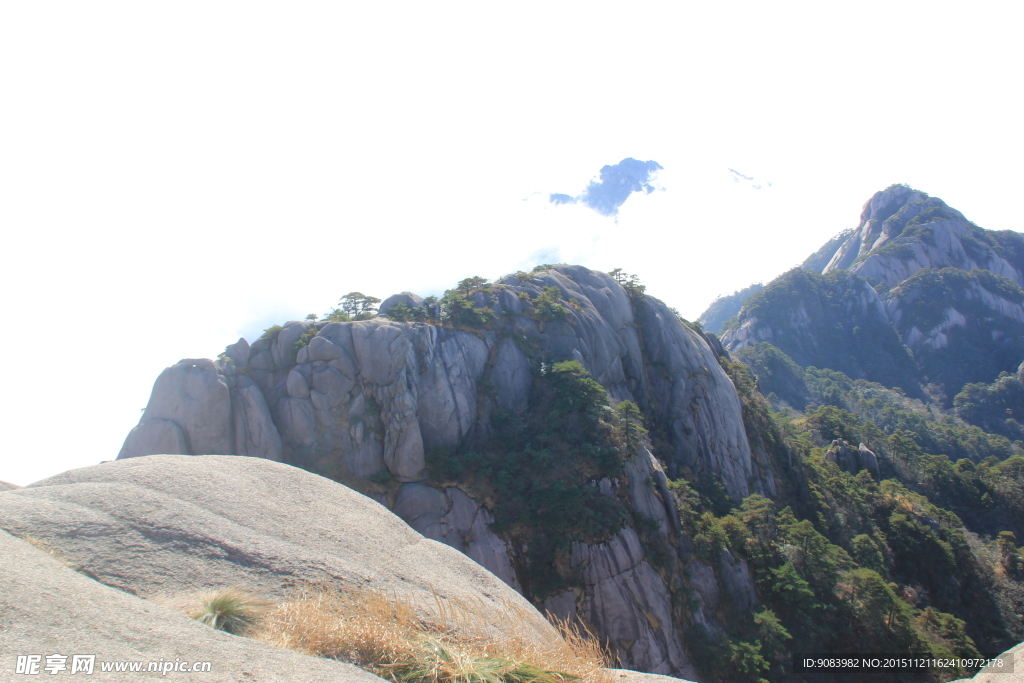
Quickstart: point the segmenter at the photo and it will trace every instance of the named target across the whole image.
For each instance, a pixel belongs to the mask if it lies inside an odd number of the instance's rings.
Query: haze
[[[856,224],[862,204],[876,191],[900,181],[942,198],[983,228],[1020,230],[1021,131],[1019,10],[1005,4],[947,10],[933,3],[780,4],[711,3],[418,4],[100,3],[7,3],[0,11],[0,218],[4,227],[4,447],[0,479],[19,484],[115,457],[161,370],[181,358],[214,356],[242,335],[252,341],[269,325],[326,311],[346,292],[439,294],[471,274],[492,278],[537,264],[563,261],[639,274],[647,289],[692,320],[716,297],[791,269],[838,231]],[[630,158],[659,164],[650,192],[633,192],[612,216],[580,203],[553,204],[550,194],[581,195],[604,167]]]

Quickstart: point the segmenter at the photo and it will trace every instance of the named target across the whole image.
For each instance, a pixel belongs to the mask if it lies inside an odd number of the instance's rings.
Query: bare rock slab
[[[541,640],[556,637],[553,629],[528,601],[491,573],[455,548],[423,537],[380,504],[340,484],[291,466],[256,457],[156,455],[115,461],[68,472],[0,495],[0,528],[20,537],[33,536],[53,547],[101,583],[144,597],[187,594],[238,585],[273,598],[284,598],[306,585],[365,586],[429,607],[448,600],[481,605],[493,616],[492,628],[501,630],[510,618],[523,623]]]
[[[200,683],[274,683],[319,683],[326,680],[347,683],[383,683],[382,679],[349,664],[312,657],[217,631],[166,608],[104,585],[75,572],[28,543],[0,531],[0,569],[4,577],[4,589],[0,594],[0,611],[5,625],[0,631],[0,677],[4,680],[31,679],[39,677],[97,680],[169,680]],[[211,662],[210,672],[162,674],[158,672],[118,673],[106,679],[101,672],[101,663],[123,661],[147,663],[161,661]],[[38,677],[15,674],[18,654],[43,656],[58,654],[67,656],[67,670],[52,676],[41,668]],[[72,655],[96,655],[93,675],[70,674]]]

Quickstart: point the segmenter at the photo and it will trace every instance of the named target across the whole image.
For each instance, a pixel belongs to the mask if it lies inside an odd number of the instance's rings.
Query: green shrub
[[[401,322],[407,322],[411,320],[416,316],[416,312],[403,302],[399,302],[387,311],[387,317],[393,320]]]
[[[273,325],[265,330],[261,336],[261,339],[273,339],[283,330],[283,326],[279,325]]]
[[[483,657],[461,652],[452,644],[436,639],[426,639],[420,643],[414,656],[382,667],[382,673],[396,683],[566,683],[579,677],[570,674],[544,670],[534,666],[499,657]]]
[[[462,294],[455,290],[447,290],[441,300],[441,317],[443,321],[453,325],[475,328],[483,328],[494,319],[494,313],[490,308],[475,307],[472,301]]]
[[[319,330],[316,326],[311,326],[303,332],[298,339],[294,342],[292,352],[292,365],[296,362],[298,352],[309,344],[312,339],[318,334]]]
[[[550,321],[566,319],[569,314],[569,310],[560,303],[560,291],[557,287],[551,286],[549,287],[544,287],[542,293],[537,296],[533,301],[537,316],[544,320]]]

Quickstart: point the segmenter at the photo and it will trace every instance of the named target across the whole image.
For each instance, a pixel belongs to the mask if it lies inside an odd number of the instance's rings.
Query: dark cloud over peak
[[[617,164],[604,166],[600,172],[600,180],[592,180],[579,198],[564,194],[551,194],[549,200],[555,204],[560,204],[581,202],[590,208],[605,216],[614,216],[622,204],[635,192],[651,193],[656,189],[650,182],[654,173],[663,168],[660,164],[652,160],[642,161],[627,157]]]

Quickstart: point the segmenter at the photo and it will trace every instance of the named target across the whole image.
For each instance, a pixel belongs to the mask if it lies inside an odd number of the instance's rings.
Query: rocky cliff
[[[826,277],[816,287],[799,289],[794,283],[808,278],[792,271],[769,285],[762,297],[752,297],[722,340],[730,351],[764,341],[777,345],[799,364],[839,369],[854,377],[870,379],[919,395],[919,385],[935,384],[949,402],[966,383],[992,381],[1002,371],[1012,371],[1024,356],[1024,236],[1012,231],[993,231],[979,228],[941,200],[899,184],[875,194],[865,205],[857,228],[842,233],[805,261],[803,269]],[[827,359],[808,348],[835,349],[837,343],[851,360]],[[846,306],[818,306],[823,296],[832,300],[845,299]],[[893,345],[894,331],[905,348],[900,352]]]
[[[847,269],[864,277],[886,282],[892,287],[924,268],[956,268],[964,270],[982,269],[1012,280],[1019,285],[1024,284],[1024,237],[1013,231],[992,231],[979,228],[939,199],[902,185],[895,185],[874,195],[864,206],[858,228],[837,246],[821,272]]]
[[[402,314],[416,309],[418,321],[402,322],[385,316],[356,322],[292,322],[270,331],[250,346],[241,339],[215,361],[189,358],[170,367],[159,377],[141,422],[128,436],[118,459],[161,453],[250,455],[298,465],[361,488],[426,536],[458,548],[555,615],[584,619],[613,644],[625,666],[652,672],[696,676],[681,631],[694,620],[714,632],[722,598],[745,610],[757,602],[751,576],[742,559],[712,567],[696,559],[682,530],[666,474],[714,481],[734,503],[753,492],[774,494],[774,478],[764,453],[748,444],[739,397],[704,336],[688,327],[661,302],[604,274],[573,266],[559,266],[529,274],[521,273],[475,289],[453,301],[469,314],[445,325],[413,295],[401,294]],[[539,556],[521,521],[496,534],[495,516],[511,515],[498,486],[459,475],[464,465],[520,424],[538,420],[538,404],[558,376],[551,368],[575,360],[615,404],[634,401],[651,431],[654,454],[635,442],[607,465],[584,467],[582,499],[601,503],[619,517],[591,531],[570,531],[571,546],[544,559],[563,580],[557,587],[537,588]],[[573,410],[558,429],[573,429],[579,419],[590,419],[599,432],[614,420],[611,413],[579,418]],[[543,473],[525,469],[543,489]],[[679,597],[691,589],[699,599],[687,603]],[[522,453],[537,455],[532,443]],[[698,577],[689,588],[685,574]]]

